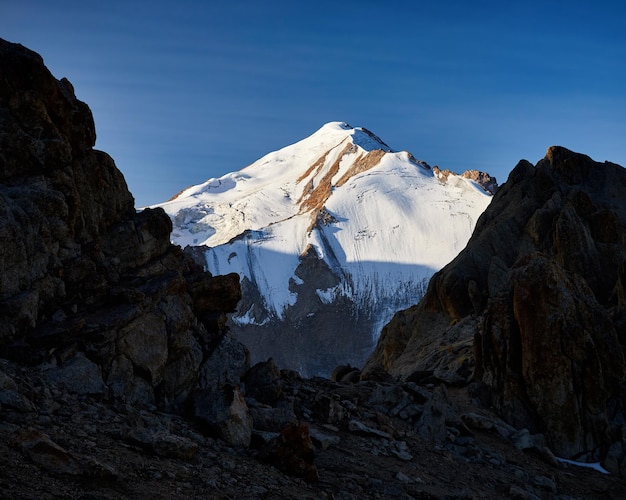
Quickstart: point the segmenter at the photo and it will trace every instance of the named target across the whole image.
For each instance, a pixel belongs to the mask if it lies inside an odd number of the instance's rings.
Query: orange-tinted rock
[[[287,474],[303,478],[306,482],[313,482],[318,480],[319,476],[317,468],[314,463],[315,449],[311,439],[308,425],[303,422],[290,423],[282,430],[277,438],[271,441],[260,450],[259,457],[263,460],[274,465],[283,472]]]

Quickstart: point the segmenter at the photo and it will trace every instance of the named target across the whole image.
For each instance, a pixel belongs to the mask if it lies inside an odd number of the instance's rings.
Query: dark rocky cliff
[[[123,177],[108,154],[94,149],[96,134],[89,106],[76,99],[72,85],[65,79],[58,81],[46,69],[40,56],[22,46],[0,40],[0,345],[4,356],[24,362],[62,368],[55,376],[65,377],[68,385],[90,380],[85,391],[110,391],[115,398],[152,404],[180,412],[194,390],[210,385],[201,373],[217,352],[224,359],[223,343],[228,343],[240,370],[245,370],[247,361],[246,349],[231,341],[224,327],[225,313],[233,311],[241,295],[237,276],[211,277],[170,243],[171,221],[161,209],[137,212]]]
[[[465,383],[473,379],[488,386],[493,406],[513,425],[545,433],[553,450],[562,456],[593,460],[603,459],[613,471],[624,469],[626,429],[624,423],[626,320],[625,280],[626,244],[626,170],[616,164],[594,162],[589,157],[553,146],[536,166],[521,160],[481,218],[467,247],[456,259],[432,278],[426,296],[418,305],[398,313],[385,328],[377,347],[364,369],[365,375],[386,372],[402,379],[416,379],[430,372],[449,382]]]

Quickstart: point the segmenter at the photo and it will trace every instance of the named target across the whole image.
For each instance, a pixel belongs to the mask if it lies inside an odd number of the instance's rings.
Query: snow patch
[[[324,304],[330,304],[334,302],[339,293],[338,287],[333,287],[323,290],[317,288],[316,293],[320,300]]]
[[[599,462],[591,463],[582,462],[578,462],[558,457],[556,457],[559,462],[579,467],[590,468],[599,472],[603,474],[610,474],[607,470],[603,468]]]
[[[269,322],[269,318],[265,318],[263,321],[259,322],[255,319],[252,313],[253,307],[250,307],[245,314],[237,316],[232,317],[233,322],[240,326],[250,325],[261,326],[265,325]]]

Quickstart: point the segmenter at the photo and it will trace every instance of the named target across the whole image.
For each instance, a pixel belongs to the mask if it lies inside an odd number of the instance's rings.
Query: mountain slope
[[[274,357],[280,365],[300,370],[304,374],[328,374],[337,363],[361,363],[372,349],[381,326],[389,320],[395,311],[415,302],[423,293],[428,279],[463,249],[477,220],[492,198],[475,179],[484,179],[476,172],[459,177],[430,167],[407,152],[395,152],[371,132],[333,121],[302,141],[269,154],[244,169],[184,190],[162,206],[174,221],[173,241],[183,246],[202,246],[205,267],[213,274],[239,273],[242,278],[243,299],[232,319],[233,332],[251,348],[253,361]]]

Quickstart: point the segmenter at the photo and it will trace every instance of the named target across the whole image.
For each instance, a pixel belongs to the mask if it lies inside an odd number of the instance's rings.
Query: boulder
[[[264,362],[260,362],[255,365],[247,372],[245,377],[246,395],[255,399],[259,402],[272,405],[280,398],[283,388],[283,384],[280,371],[276,365],[272,358]]]
[[[13,436],[13,444],[20,449],[37,465],[55,474],[71,476],[81,476],[89,478],[114,479],[118,477],[118,472],[114,467],[102,463],[93,457],[80,455],[67,450],[56,443],[46,434],[32,428],[30,428]]]
[[[252,418],[244,398],[238,388],[227,384],[216,390],[210,391],[206,389],[197,390],[193,396],[193,414],[208,430],[224,440],[229,445],[237,447],[249,447],[251,439],[253,424]]]
[[[61,385],[71,392],[79,394],[103,394],[106,390],[106,386],[103,381],[100,367],[95,363],[82,355],[78,355],[73,357],[59,368],[51,368],[45,371],[44,374],[48,382]]]
[[[199,448],[196,443],[186,438],[169,433],[163,430],[151,430],[143,428],[135,428],[128,432],[126,439],[128,443],[138,446],[148,452],[160,457],[177,459],[185,461],[192,461],[196,456]]]
[[[267,432],[279,432],[288,424],[297,420],[293,407],[288,405],[273,407],[259,405],[257,406],[250,406],[249,410],[253,420],[254,429],[257,430]]]
[[[450,412],[449,408],[450,404],[445,386],[437,387],[432,396],[424,406],[424,409],[417,424],[417,434],[431,442],[438,444],[444,443],[447,437],[446,418]]]
[[[317,468],[314,463],[315,451],[311,438],[308,424],[301,422],[294,422],[286,426],[277,437],[273,439],[262,448],[259,452],[259,458],[275,466],[280,470],[287,474],[302,478],[308,482],[314,482],[318,480],[319,476]]]
[[[15,390],[9,389],[0,389],[0,407],[10,408],[23,413],[35,412],[38,410],[33,403],[26,397]]]
[[[248,349],[242,344],[235,339],[233,335],[228,332],[222,336],[217,345],[207,357],[200,370],[200,374],[199,387],[210,391],[217,390],[225,384],[230,384],[235,386],[239,386],[242,378],[250,367],[250,359]]]

